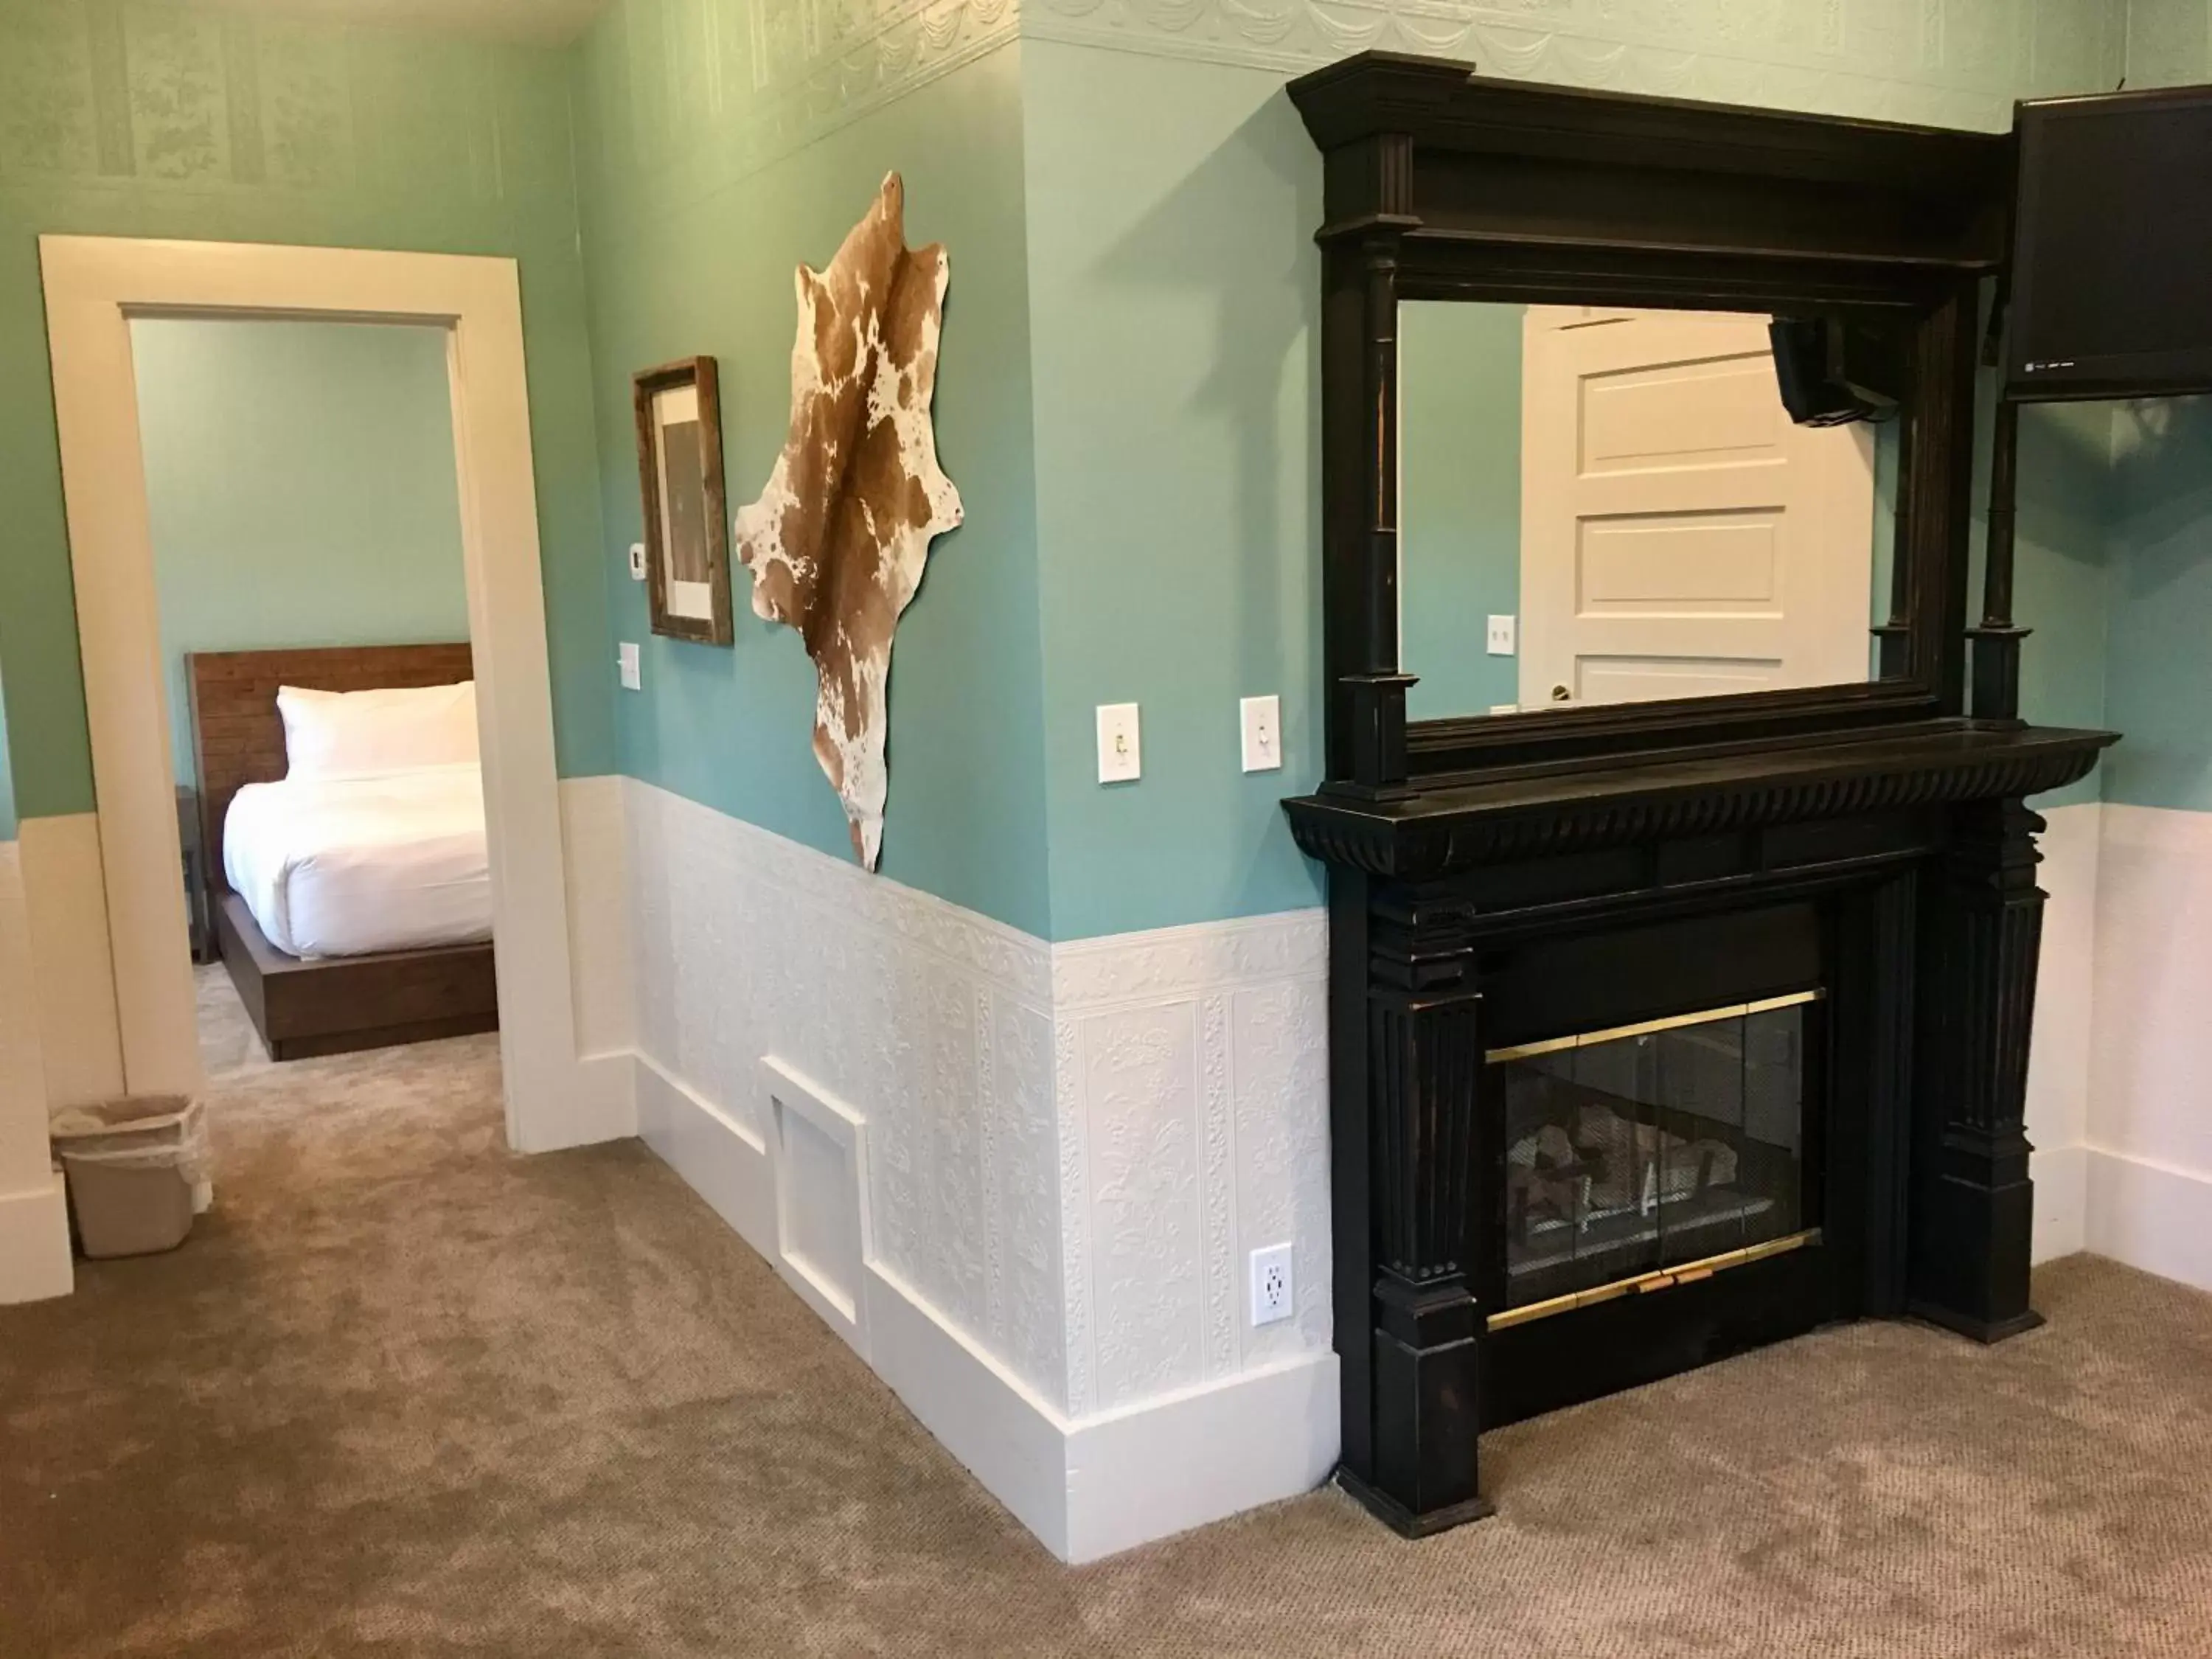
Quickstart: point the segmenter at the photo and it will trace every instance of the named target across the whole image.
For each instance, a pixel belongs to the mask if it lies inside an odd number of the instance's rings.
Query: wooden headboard
[[[204,868],[210,893],[227,890],[222,840],[222,825],[233,797],[244,784],[283,780],[289,763],[276,696],[280,685],[335,691],[441,685],[473,678],[471,647],[464,642],[188,653],[185,658],[199,791]]]

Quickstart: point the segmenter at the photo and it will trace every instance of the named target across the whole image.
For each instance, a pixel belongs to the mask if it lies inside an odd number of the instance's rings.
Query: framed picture
[[[657,635],[726,647],[733,643],[726,512],[716,362],[712,356],[695,356],[641,372],[634,375],[634,401],[641,488],[651,626]]]

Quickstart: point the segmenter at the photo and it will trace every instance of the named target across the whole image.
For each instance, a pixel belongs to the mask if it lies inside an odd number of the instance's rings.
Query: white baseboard
[[[1070,1560],[1066,1422],[1047,1404],[976,1346],[950,1327],[920,1296],[877,1264],[871,1264],[866,1280],[872,1366],[933,1436],[1059,1559]]]
[[[1054,1412],[898,1280],[872,1266],[867,1278],[873,1366],[932,1434],[1062,1561],[1081,1565],[1263,1504],[1311,1491],[1328,1479],[1340,1452],[1339,1361],[1334,1352],[1319,1352],[1073,1423]]]
[[[1068,1547],[1062,1559],[1081,1564],[1314,1489],[1328,1479],[1340,1452],[1339,1356],[1326,1350],[1074,1425],[1067,1439]]]
[[[56,1171],[46,1186],[28,1191],[0,1195],[0,1305],[67,1296],[73,1290],[73,1270],[64,1177]]]
[[[2096,1254],[2199,1289],[2212,1291],[2212,1176],[2094,1147],[2085,1152],[2087,1212],[2087,1249]]]
[[[639,1136],[734,1231],[768,1261],[775,1261],[777,1237],[775,1176],[766,1145],[746,1127],[641,1054],[635,1058]]]
[[[2077,1146],[2036,1149],[2030,1163],[2035,1197],[2030,1261],[2039,1263],[2079,1253],[2087,1248],[2087,1148]]]
[[[1326,1479],[1338,1455],[1338,1360],[1333,1352],[1315,1353],[1071,1423],[879,1261],[866,1258],[861,1237],[849,1242],[863,1256],[859,1297],[851,1312],[823,1306],[821,1263],[784,1260],[791,1219],[779,1217],[779,1185],[773,1144],[641,1055],[636,1060],[640,1135],[885,1380],[927,1429],[1061,1560],[1081,1563],[1311,1489]]]

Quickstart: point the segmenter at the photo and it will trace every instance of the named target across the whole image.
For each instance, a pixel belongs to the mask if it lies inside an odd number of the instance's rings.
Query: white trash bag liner
[[[191,1186],[194,1214],[206,1212],[212,1202],[212,1167],[204,1102],[193,1097],[173,1095],[130,1097],[66,1109],[54,1115],[49,1127],[54,1150],[64,1160],[112,1168],[175,1168]]]

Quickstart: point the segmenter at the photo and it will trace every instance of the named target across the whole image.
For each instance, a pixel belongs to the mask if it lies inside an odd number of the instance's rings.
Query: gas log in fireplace
[[[1477,1473],[1480,1431],[1850,1318],[1917,1316],[1990,1342],[2029,1328],[2030,1153],[2021,1122],[2041,913],[2031,797],[2083,776],[2112,733],[2032,727],[2019,718],[2008,448],[1999,444],[1979,621],[1967,624],[1967,531],[1980,289],[2004,264],[2009,162],[2002,138],[1561,90],[1471,76],[1466,65],[1370,53],[1294,82],[1291,93],[1326,158],[1322,320],[1327,779],[1286,807],[1297,842],[1329,876],[1335,1330],[1342,1374],[1342,1485],[1401,1531],[1420,1535],[1489,1512]],[[1828,422],[1894,413],[1879,433]]]

